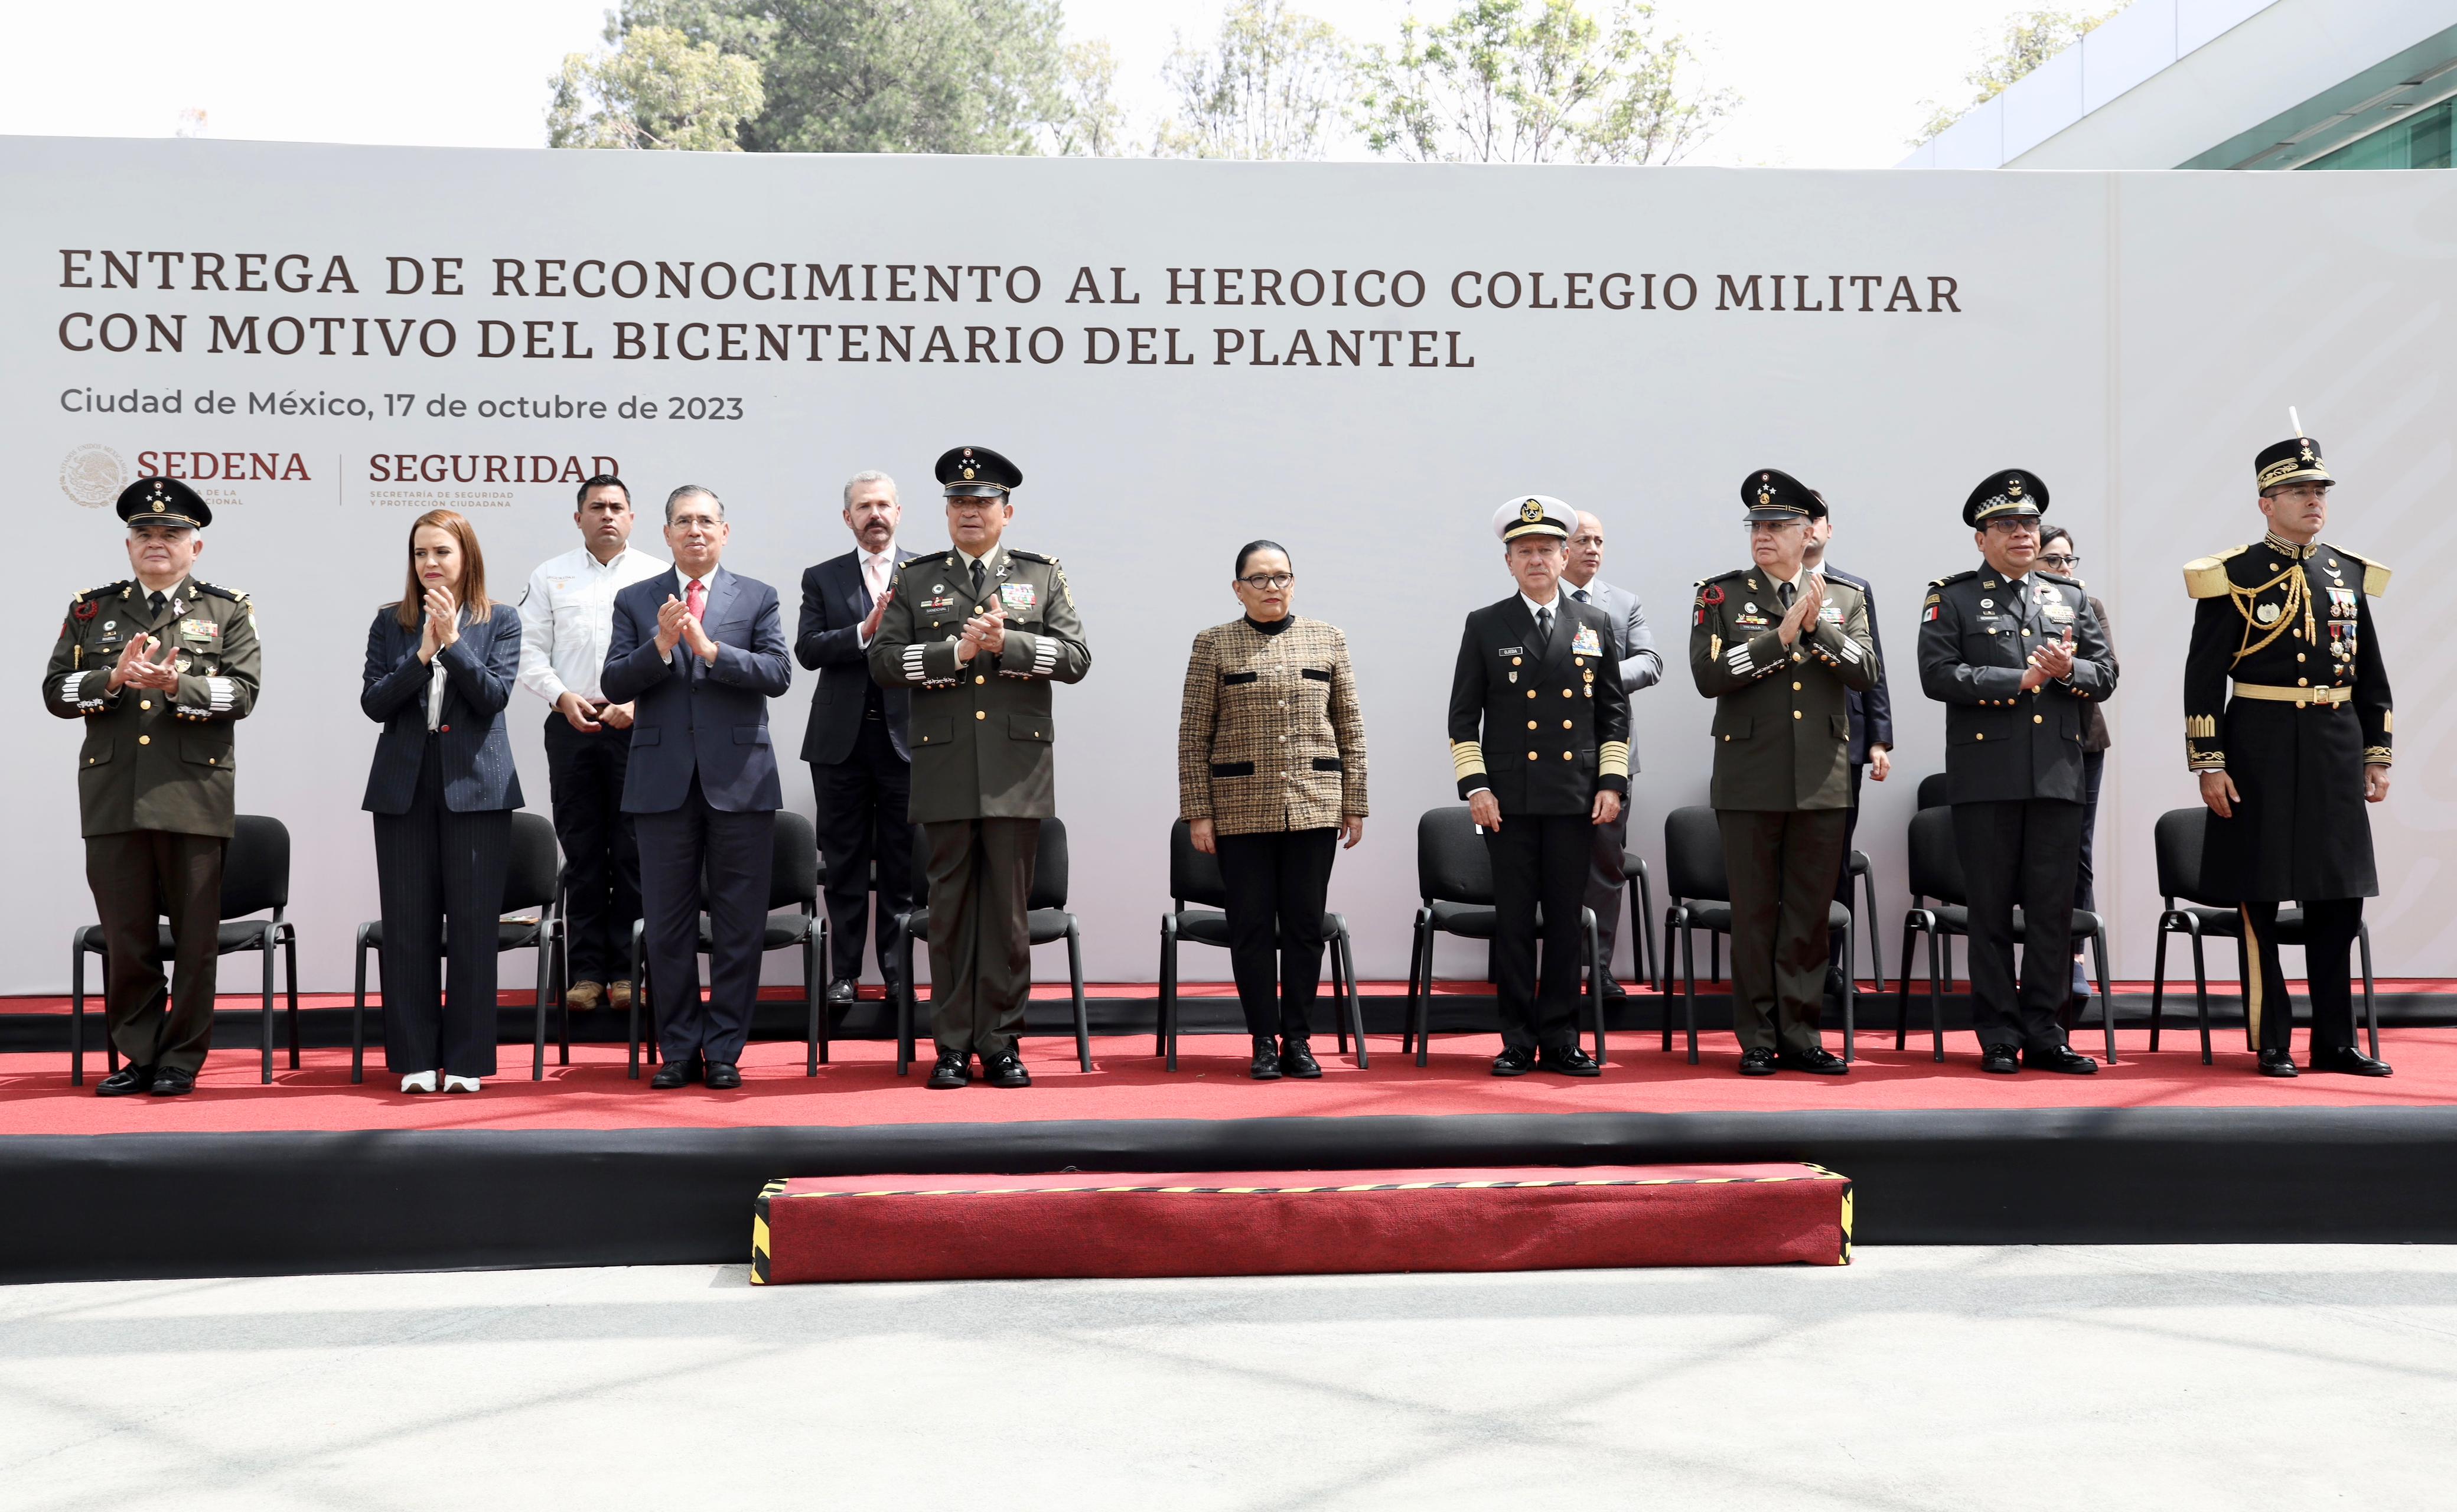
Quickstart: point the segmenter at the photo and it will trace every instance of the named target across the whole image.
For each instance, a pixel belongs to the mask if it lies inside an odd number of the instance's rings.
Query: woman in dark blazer
[[[1178,752],[1181,805],[1195,849],[1218,856],[1224,880],[1232,968],[1252,1042],[1251,1076],[1257,1080],[1321,1075],[1308,1043],[1324,946],[1324,907],[1337,840],[1357,844],[1368,810],[1365,738],[1348,650],[1341,631],[1292,614],[1293,571],[1285,549],[1272,541],[1255,541],[1239,551],[1232,586],[1246,614],[1197,635],[1187,673]]]
[[[451,1091],[474,1092],[496,1068],[497,928],[509,861],[511,814],[523,801],[503,716],[516,676],[521,634],[517,608],[486,598],[482,552],[469,521],[452,510],[422,514],[411,528],[405,594],[378,611],[367,639],[361,706],[382,726],[362,806],[373,815],[383,936],[381,957],[386,1064],[410,1092]],[[438,973],[448,934],[448,973]]]

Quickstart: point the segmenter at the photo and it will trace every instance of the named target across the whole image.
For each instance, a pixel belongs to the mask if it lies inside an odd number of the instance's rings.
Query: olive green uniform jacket
[[[1711,727],[1715,752],[1709,800],[1714,809],[1772,811],[1841,809],[1850,807],[1848,692],[1874,687],[1881,668],[1869,625],[1866,594],[1828,577],[1819,619],[1786,651],[1777,631],[1784,617],[1775,579],[1753,567],[1701,582],[1695,603],[1689,659],[1698,691],[1718,701]]]

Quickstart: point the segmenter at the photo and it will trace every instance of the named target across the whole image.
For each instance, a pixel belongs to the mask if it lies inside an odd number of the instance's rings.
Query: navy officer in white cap
[[[1579,528],[1576,512],[1559,499],[1516,494],[1493,517],[1517,590],[1467,616],[1452,689],[1448,731],[1460,795],[1488,841],[1497,919],[1493,955],[1504,1048],[1491,1067],[1496,1076],[1516,1076],[1538,1069],[1580,1078],[1600,1075],[1600,1066],[1578,1045],[1575,1010],[1580,982],[1581,919],[1593,828],[1618,819],[1628,789],[1630,706],[1618,671],[1615,625],[1600,608],[1571,599],[1562,590],[1565,541]],[[1538,904],[1543,912],[1540,980],[1537,946]]]

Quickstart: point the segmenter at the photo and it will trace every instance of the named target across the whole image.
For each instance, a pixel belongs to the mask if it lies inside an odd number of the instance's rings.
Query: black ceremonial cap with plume
[[[118,495],[115,506],[118,516],[133,527],[141,524],[168,525],[200,528],[211,524],[212,512],[205,500],[185,483],[161,476],[137,479]]]
[[[2256,478],[2258,490],[2264,492],[2290,483],[2308,480],[2320,482],[2325,487],[2334,487],[2335,480],[2323,465],[2321,445],[2314,439],[2300,435],[2294,439],[2278,443],[2262,449],[2256,457]]]
[[[1745,507],[1745,520],[1749,523],[1778,522],[1825,518],[1828,512],[1822,496],[1786,473],[1777,469],[1761,469],[1751,472],[1741,485],[1741,496]]]
[[[999,452],[983,446],[959,446],[942,453],[936,465],[936,477],[947,496],[973,496],[993,497],[1002,495],[1022,485],[1022,471]]]
[[[2049,488],[2036,474],[2022,468],[2004,468],[1986,477],[1969,495],[1961,512],[1965,523],[1974,528],[1984,528],[1991,520],[2006,517],[2042,517],[2050,504]]]

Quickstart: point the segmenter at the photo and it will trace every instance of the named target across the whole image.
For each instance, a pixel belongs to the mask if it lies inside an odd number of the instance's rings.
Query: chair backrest
[[[220,919],[232,920],[260,912],[286,908],[290,883],[291,838],[285,825],[279,819],[263,816],[238,815],[223,861],[220,899]]]
[[[1917,788],[1916,808],[1923,810],[1945,806],[1949,804],[1947,774],[1940,772],[1922,777]]]
[[[1730,895],[1721,842],[1720,826],[1712,807],[1696,805],[1673,809],[1665,817],[1666,888],[1671,899],[1728,901]]]
[[[1429,809],[1420,816],[1417,836],[1417,860],[1420,899],[1488,907],[1494,903],[1493,873],[1486,842],[1463,803]]]
[[[559,852],[553,825],[546,816],[523,811],[511,815],[510,857],[502,901],[504,914],[524,913],[547,906],[554,901],[559,880]]]
[[[2210,812],[2203,806],[2170,810],[2159,817],[2155,825],[2154,838],[2158,891],[2163,898],[2206,904],[2200,875],[2203,843]]]
[[[1034,879],[1027,901],[1028,910],[1065,908],[1069,891],[1069,858],[1064,821],[1054,817],[1041,820]],[[919,825],[915,826],[915,877],[922,906],[926,906],[930,853],[926,831]]]
[[[1192,847],[1189,822],[1182,818],[1173,822],[1169,841],[1169,895],[1176,903],[1226,909],[1225,879],[1217,856],[1205,854]]]
[[[768,904],[770,911],[806,905],[816,908],[819,894],[819,875],[815,827],[810,819],[792,810],[779,810],[775,815],[772,837],[771,892]]]
[[[1909,890],[1915,896],[1930,899],[1944,904],[1960,905],[1968,903],[1964,876],[1953,830],[1951,809],[1942,806],[1920,809],[1910,823],[1908,839]]]

